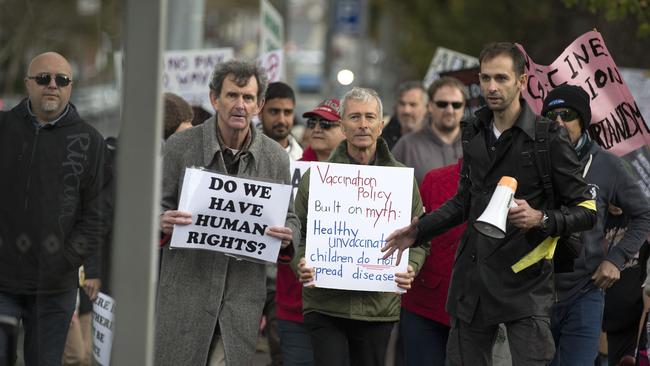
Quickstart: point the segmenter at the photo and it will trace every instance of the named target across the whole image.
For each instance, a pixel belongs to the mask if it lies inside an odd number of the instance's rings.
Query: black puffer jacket
[[[0,292],[15,294],[30,294],[53,293],[76,287],[78,283],[78,268],[85,258],[99,247],[108,230],[112,207],[109,187],[111,183],[111,169],[107,161],[107,151],[103,138],[94,128],[83,122],[71,103],[66,114],[55,124],[36,129],[27,107],[26,99],[10,111],[0,113],[0,221]]]

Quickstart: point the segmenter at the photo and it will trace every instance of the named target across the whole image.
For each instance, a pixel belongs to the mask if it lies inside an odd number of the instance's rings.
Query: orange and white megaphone
[[[517,181],[514,177],[503,176],[498,183],[487,207],[474,224],[474,228],[483,235],[493,238],[500,239],[504,238],[506,233],[505,231],[508,212],[510,207],[516,207],[514,200],[514,195],[517,188]]]

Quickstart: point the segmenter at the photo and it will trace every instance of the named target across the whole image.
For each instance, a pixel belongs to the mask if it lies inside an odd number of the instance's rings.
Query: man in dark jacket
[[[0,112],[0,170],[2,174],[0,181],[0,291],[0,315],[22,319],[25,330],[24,358],[27,365],[60,365],[68,327],[75,307],[78,283],[78,268],[87,257],[101,246],[107,232],[111,214],[110,182],[111,176],[106,147],[102,136],[79,117],[74,106],[69,102],[72,86],[72,70],[66,59],[57,53],[49,52],[35,57],[29,65],[25,83],[29,96],[8,112]],[[7,353],[5,334],[0,334],[0,356]]]
[[[552,162],[549,182],[552,186],[557,202],[548,200],[536,157],[536,116],[520,95],[526,84],[523,55],[513,43],[488,44],[480,54],[480,82],[487,106],[463,125],[463,165],[457,194],[437,210],[388,236],[385,249],[389,257],[395,250],[402,250],[415,242],[423,242],[466,220],[472,224],[483,213],[501,177],[510,176],[517,179],[518,187],[515,194],[517,207],[510,209],[505,237],[500,240],[484,236],[469,225],[456,253],[447,305],[452,327],[447,346],[447,356],[452,365],[490,365],[491,353],[499,323],[505,323],[514,365],[547,365],[554,356],[554,344],[550,329],[550,309],[553,302],[553,264],[549,259],[555,244],[554,237],[591,228],[595,220],[595,204],[582,177],[577,173],[580,167],[565,131],[554,124],[548,124],[548,156]]]
[[[604,150],[590,139],[587,133],[588,124],[591,120],[590,97],[581,87],[570,85],[562,85],[550,92],[544,101],[542,114],[551,120],[555,120],[567,129],[572,144],[582,165],[582,173],[591,188],[597,195],[597,222],[593,229],[582,233],[579,238],[585,248],[574,262],[573,271],[555,274],[558,303],[554,303],[551,324],[557,350],[552,365],[576,365],[591,364],[597,356],[604,302],[603,290],[612,286],[620,277],[620,272],[638,252],[650,230],[650,205],[634,179],[627,172],[619,158]],[[621,208],[630,220],[623,238],[607,252],[603,246],[606,218],[609,203]]]

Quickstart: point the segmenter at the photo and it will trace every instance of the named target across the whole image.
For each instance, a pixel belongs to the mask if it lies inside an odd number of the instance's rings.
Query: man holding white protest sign
[[[167,141],[164,151],[161,230],[170,234],[176,225],[190,225],[194,227],[223,226],[226,219],[231,221],[226,226],[231,232],[250,233],[278,239],[285,250],[292,250],[291,243],[299,240],[299,224],[288,198],[284,204],[289,207],[283,225],[271,226],[251,220],[234,221],[238,212],[251,218],[260,216],[270,207],[263,207],[258,201],[271,197],[275,189],[265,182],[289,184],[289,160],[286,153],[276,142],[257,132],[251,125],[251,118],[260,112],[267,83],[264,71],[253,63],[240,61],[228,61],[215,67],[210,85],[210,100],[218,114],[200,125],[174,135]],[[156,365],[204,365],[217,353],[212,350],[223,347],[226,364],[249,364],[254,354],[258,328],[266,295],[265,265],[256,261],[246,261],[215,251],[182,250],[171,248],[163,251],[158,298],[156,346]],[[257,202],[246,202],[241,195],[237,198],[214,192],[209,198],[209,202],[199,203],[211,210],[213,216],[181,211],[180,192],[189,188],[181,186],[188,167],[202,167],[220,174],[210,176],[206,190],[234,193],[241,184],[245,196],[256,195]],[[186,246],[195,244],[199,247],[220,246],[237,251],[238,245],[242,255],[250,247],[250,239],[241,244],[237,237],[227,238],[190,229],[180,242],[173,238],[171,246]],[[226,175],[253,178],[259,181],[253,184],[250,179],[237,181],[227,179]],[[261,247],[258,241],[250,254],[258,253]]]
[[[412,172],[394,159],[385,141],[379,137],[383,126],[381,100],[374,90],[353,87],[342,99],[340,111],[342,128],[347,140],[338,145],[328,160],[331,164],[317,163],[302,179],[296,198],[296,212],[301,221],[301,240],[292,264],[302,283],[313,283],[317,286],[303,288],[303,303],[304,323],[308,327],[312,341],[315,365],[383,365],[391,331],[399,316],[400,300],[398,292],[410,289],[414,276],[421,266],[427,253],[427,248],[417,248],[410,252],[408,265],[404,264],[400,273],[396,273],[395,257],[382,262],[380,248],[385,242],[383,236],[399,225],[422,213],[422,204]],[[411,197],[410,202],[395,201],[393,195],[397,189],[384,189],[396,184],[404,185],[405,179],[411,191],[401,197]],[[330,195],[317,192],[318,180],[331,185],[336,184],[337,198],[333,202]],[[342,205],[337,201],[340,195],[342,201],[348,189],[358,193],[353,205]],[[314,246],[323,240],[330,242],[329,249]],[[326,222],[327,217],[341,217],[333,222]],[[358,215],[353,219],[345,219],[351,213]],[[395,167],[387,173],[382,167]],[[310,186],[315,190],[310,198]],[[315,263],[313,269],[307,263]],[[376,176],[383,173],[383,179]]]

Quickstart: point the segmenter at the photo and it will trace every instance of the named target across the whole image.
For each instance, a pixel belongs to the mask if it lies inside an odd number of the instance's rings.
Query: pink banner
[[[543,99],[549,91],[558,86],[566,83],[582,87],[591,97],[592,120],[589,129],[590,136],[604,148],[619,156],[623,156],[641,147],[650,143],[650,128],[641,114],[638,106],[618,70],[599,32],[591,31],[578,38],[549,66],[539,65],[533,62],[521,45],[517,44],[526,57],[526,72],[529,76],[527,87],[523,95],[534,111],[540,114]]]

